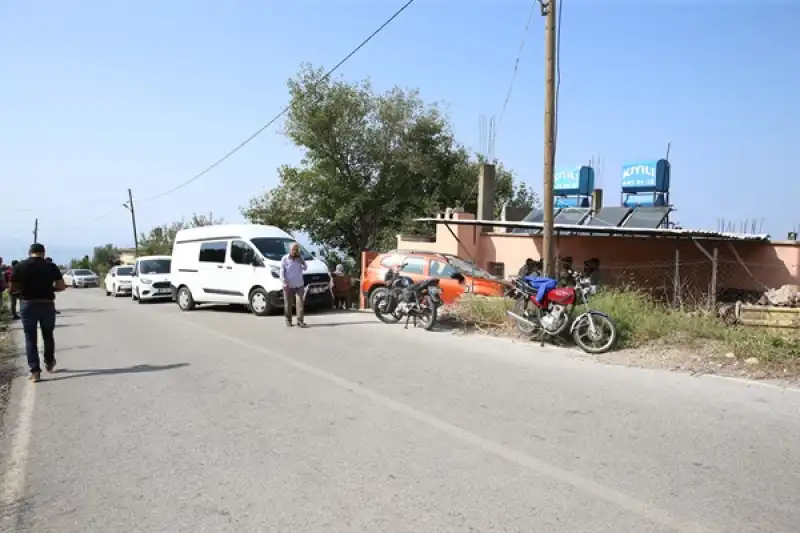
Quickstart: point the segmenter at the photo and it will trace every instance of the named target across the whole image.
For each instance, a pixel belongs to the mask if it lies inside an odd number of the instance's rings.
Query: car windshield
[[[287,238],[277,237],[279,238],[254,238],[250,240],[266,259],[278,261],[289,252],[289,249],[294,240]],[[312,260],[313,256],[304,248],[300,245],[300,252],[304,260]]]
[[[446,255],[445,258],[450,265],[463,275],[467,275],[475,277],[479,277],[489,279],[496,279],[496,277],[490,274],[473,263],[454,256]]]
[[[131,275],[133,271],[133,267],[121,267],[117,269],[116,274],[120,276],[129,276]]]
[[[92,271],[83,269],[73,270],[73,274],[77,276],[93,276],[94,274]]]
[[[140,262],[139,269],[140,274],[169,274],[171,266],[171,259],[152,259],[150,260],[145,260]]]

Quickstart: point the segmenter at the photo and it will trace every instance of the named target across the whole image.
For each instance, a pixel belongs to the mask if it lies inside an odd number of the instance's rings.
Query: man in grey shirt
[[[292,327],[292,303],[296,301],[298,327],[306,327],[304,319],[304,290],[305,286],[303,272],[308,268],[302,256],[299,244],[295,242],[291,244],[289,251],[281,260],[280,274],[280,278],[283,284],[284,294],[284,312],[287,326]]]

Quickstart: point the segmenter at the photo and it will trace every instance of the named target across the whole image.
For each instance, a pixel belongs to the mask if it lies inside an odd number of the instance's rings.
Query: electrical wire
[[[159,194],[137,200],[137,204],[151,201],[162,198],[179,190],[198,180],[222,164],[255,139],[276,122],[291,109],[291,104],[285,107],[276,115],[265,124],[244,140],[213,163],[189,179]],[[397,10],[384,22],[331,69],[326,72],[311,88],[312,91],[319,86],[348,61],[417,0],[409,0]],[[78,209],[86,209],[89,205],[77,205],[73,204],[69,206],[55,207],[49,207],[48,210]],[[42,208],[20,208],[19,211],[40,211]],[[109,213],[86,223],[87,224],[101,220],[112,213]],[[107,205],[112,202],[102,202],[102,205]],[[90,205],[101,205],[97,201]]]
[[[501,110],[500,116],[494,131],[490,132],[489,145],[493,145],[503,120],[515,83],[519,69],[520,62],[525,45],[530,26],[540,0],[532,0],[531,7],[522,35],[519,48],[512,71],[512,75]],[[475,185],[462,200],[459,205],[459,208],[463,208],[466,203],[477,191],[480,182],[477,179]]]
[[[185,187],[209,173],[243,148],[276,122],[291,109],[291,104],[289,104],[270,120],[239,144],[216,161],[191,178],[166,191],[153,196],[138,200],[138,204],[159,199],[175,192]],[[375,37],[409,7],[417,0],[409,0],[356,47],[312,85],[311,90],[314,90],[324,82],[335,72]]]

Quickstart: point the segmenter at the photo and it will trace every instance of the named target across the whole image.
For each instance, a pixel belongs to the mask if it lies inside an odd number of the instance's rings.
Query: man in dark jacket
[[[10,289],[19,293],[21,301],[20,309],[26,345],[26,353],[32,382],[40,382],[41,370],[38,349],[38,330],[40,327],[44,344],[44,354],[45,369],[51,373],[56,366],[54,333],[56,314],[54,302],[56,293],[66,289],[59,267],[45,259],[45,246],[34,242],[29,249],[29,258],[19,263],[12,272]]]

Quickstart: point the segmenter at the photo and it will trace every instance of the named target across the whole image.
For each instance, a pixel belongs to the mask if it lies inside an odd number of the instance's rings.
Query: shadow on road
[[[144,373],[174,369],[189,366],[189,363],[178,363],[167,365],[136,365],[131,367],[123,368],[95,369],[86,369],[74,370],[66,369],[56,370],[57,377],[42,379],[42,381],[55,381],[74,378],[95,376]],[[59,374],[71,374],[63,376]]]
[[[109,308],[104,309],[100,308],[57,308],[60,313],[60,316],[64,316],[64,314],[72,313],[75,314],[98,313],[106,313],[114,310]]]
[[[59,324],[58,323],[54,326],[57,328],[70,327],[77,326],[81,326],[85,324],[81,323],[77,323]]]

